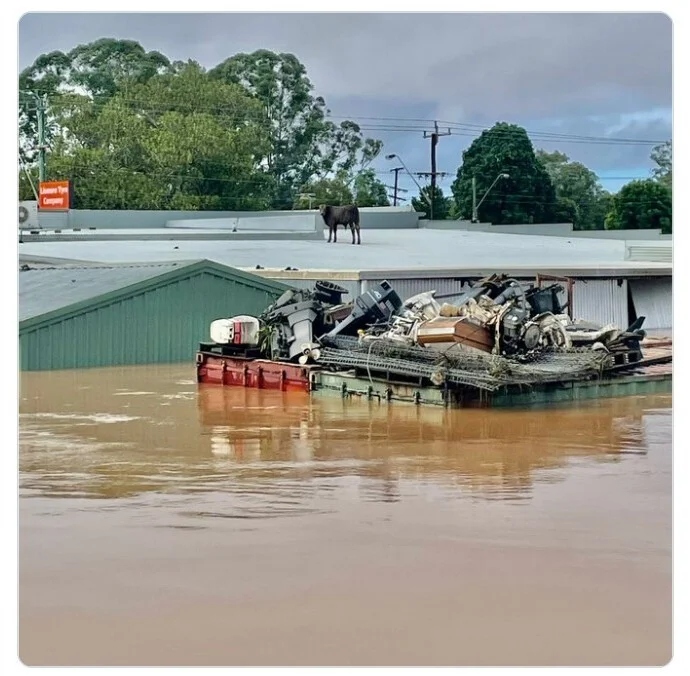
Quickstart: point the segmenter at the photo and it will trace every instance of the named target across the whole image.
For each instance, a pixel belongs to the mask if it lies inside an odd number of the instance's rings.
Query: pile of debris
[[[626,330],[573,320],[558,296],[565,290],[560,284],[525,286],[506,275],[492,275],[476,282],[465,293],[440,296],[433,290],[402,300],[386,280],[347,303],[342,300],[347,291],[332,282],[318,281],[313,289],[289,290],[258,317],[243,316],[218,320],[211,325],[211,339],[228,354],[304,364],[316,364],[333,371],[352,371],[378,379],[418,382],[446,388],[467,387],[493,391],[503,386],[577,380],[599,376],[612,369],[620,370],[641,361],[642,317]]]

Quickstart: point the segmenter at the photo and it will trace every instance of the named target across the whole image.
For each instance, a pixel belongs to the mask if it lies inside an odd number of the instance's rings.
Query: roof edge
[[[27,318],[19,322],[19,333],[36,329],[53,322],[57,319],[67,319],[80,313],[97,307],[107,302],[124,299],[181,277],[186,277],[202,271],[214,272],[225,278],[243,282],[270,293],[275,293],[279,295],[291,287],[280,282],[268,279],[205,259],[201,259],[135,283],[127,285],[91,298],[64,306],[36,316]]]

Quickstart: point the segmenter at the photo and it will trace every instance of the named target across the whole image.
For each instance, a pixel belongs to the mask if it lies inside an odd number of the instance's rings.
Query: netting
[[[360,343],[357,338],[341,336],[333,339],[328,347],[323,348],[319,362],[337,368],[353,368],[365,371],[371,376],[381,373],[428,379],[435,384],[449,383],[493,391],[501,387],[511,385],[531,385],[558,381],[563,382],[578,380],[600,375],[610,360],[610,356],[603,352],[592,350],[546,351],[532,355],[529,362],[520,362],[503,356],[480,352],[464,350],[456,345],[442,351],[385,340],[376,340]]]

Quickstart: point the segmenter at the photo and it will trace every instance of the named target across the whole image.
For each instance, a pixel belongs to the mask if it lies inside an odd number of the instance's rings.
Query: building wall
[[[458,278],[409,278],[405,279],[393,279],[389,281],[392,286],[401,299],[404,300],[420,293],[433,290],[436,290],[436,295],[441,296],[447,294],[462,294],[469,286],[469,280]],[[362,292],[366,291],[379,284],[383,281],[383,278],[379,279],[362,280],[361,284]],[[449,298],[449,302],[452,302],[453,298]]]
[[[183,227],[190,227],[191,222],[219,220],[219,224],[199,223],[194,227],[227,227],[228,222],[236,222],[239,218],[244,229],[257,230],[294,229],[294,225],[287,225],[288,221],[295,223],[304,217],[304,225],[299,224],[298,229],[310,229],[315,216],[320,230],[322,222],[316,211],[311,210],[265,211],[235,211],[73,210],[66,212],[39,212],[38,221],[41,228],[66,230],[75,229],[151,229],[167,227],[179,227],[173,221],[190,221]],[[572,223],[496,225],[466,221],[420,219],[421,213],[399,207],[360,208],[361,229],[416,229],[420,228],[513,234],[525,234],[598,239],[649,240],[671,240],[671,235],[661,235],[661,230],[631,230],[573,231]]]
[[[241,314],[260,314],[279,294],[259,289],[206,271],[195,275],[78,313],[73,316],[20,331],[21,370],[45,370],[120,365],[189,362],[191,367],[199,342],[210,340],[209,325],[214,319]]]
[[[671,277],[661,278],[633,279],[630,283],[633,305],[637,316],[645,316],[645,321],[643,325],[644,330],[654,332],[667,332],[671,330],[673,325],[673,312],[672,281]]]
[[[46,229],[137,229],[164,228],[168,222],[170,227],[177,227],[171,221],[202,221],[242,219],[248,227],[252,227],[247,221],[251,219],[261,219],[266,221],[265,229],[275,229],[275,224],[269,222],[274,219],[281,220],[303,218],[310,224],[318,214],[315,210],[262,211],[213,211],[95,210],[78,210],[74,209],[67,212],[39,212],[39,227]],[[360,222],[362,229],[415,229],[419,227],[419,214],[413,211],[397,208],[360,208]],[[322,226],[322,219],[318,218],[319,225]],[[215,227],[211,222],[206,227]]]
[[[629,326],[628,317],[628,282],[624,279],[576,279],[573,288],[573,314],[575,319],[583,319],[604,324],[613,323],[622,328]],[[389,280],[395,290],[403,300],[419,293],[435,289],[438,295],[454,293],[460,294],[470,286],[468,280],[460,278],[409,278]],[[379,283],[382,279],[362,280],[362,290],[366,290]],[[534,283],[534,276],[527,279],[517,278],[520,283],[524,282],[526,287]],[[564,303],[566,298],[565,292],[562,296]]]
[[[548,236],[616,240],[657,240],[662,241],[670,239],[671,235],[662,235],[660,230],[573,230],[573,223],[567,223],[495,225],[488,223],[473,223],[469,221],[445,220],[420,220],[419,228],[476,232]]]
[[[573,296],[573,309],[571,316],[576,320],[580,319],[595,322],[604,325],[612,323],[622,330],[630,325],[628,313],[628,281],[624,279],[578,279],[574,281]]]
[[[323,220],[320,215],[312,213],[294,215],[290,212],[286,212],[281,216],[235,217],[231,218],[199,219],[193,218],[168,220],[163,226],[167,228],[186,229],[192,230],[213,228],[223,230],[235,230],[240,233],[246,231],[256,232],[269,231],[306,232],[323,231],[325,226]]]

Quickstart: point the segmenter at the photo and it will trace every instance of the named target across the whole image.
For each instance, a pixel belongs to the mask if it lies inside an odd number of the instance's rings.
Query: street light
[[[479,202],[476,201],[476,178],[472,176],[472,190],[473,204],[471,221],[475,223],[479,222],[478,215],[478,209],[491,190],[500,179],[509,179],[509,174],[503,172],[498,174]]]
[[[387,160],[391,160],[397,158],[400,162],[406,172],[410,177],[418,188],[421,194],[425,199],[430,206],[432,206],[431,200],[427,194],[423,193],[422,187],[420,185],[409,170],[402,159],[398,154],[393,153],[385,156]]]

